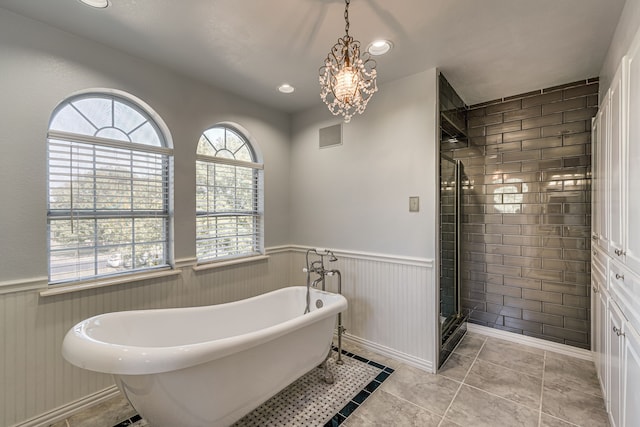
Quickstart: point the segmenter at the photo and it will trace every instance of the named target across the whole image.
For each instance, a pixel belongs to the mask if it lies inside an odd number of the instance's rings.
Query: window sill
[[[150,279],[168,277],[178,275],[182,273],[182,269],[166,269],[150,272],[133,274],[83,282],[64,285],[55,285],[51,286],[47,289],[40,291],[40,296],[43,297],[63,294],[98,288],[128,283],[137,282]]]
[[[269,259],[271,257],[268,255],[255,255],[257,256],[245,257],[246,258],[233,259],[225,261],[216,261],[194,265],[192,268],[195,271],[200,271],[230,266],[247,263],[260,261]]]

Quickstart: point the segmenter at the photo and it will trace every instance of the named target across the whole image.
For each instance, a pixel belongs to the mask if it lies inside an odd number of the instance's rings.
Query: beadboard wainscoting
[[[216,304],[241,299],[289,285],[291,251],[276,248],[267,252],[269,259],[195,272],[190,266],[195,261],[176,263],[183,271],[179,275],[43,297],[38,289],[25,290],[0,295],[0,345],[2,349],[0,360],[0,426],[24,426],[47,425],[65,418],[83,406],[96,402],[99,397],[113,387],[113,378],[109,375],[95,373],[75,367],[65,361],[61,354],[62,341],[67,331],[79,321],[104,312]]]
[[[83,408],[96,403],[114,393],[112,376],[79,369],[64,361],[61,354],[62,341],[67,331],[79,321],[98,314],[115,311],[217,304],[238,300],[287,286],[305,284],[305,247],[288,245],[266,249],[268,257],[248,262],[205,269],[193,269],[196,260],[177,260],[176,264],[182,271],[177,275],[47,296],[40,295],[41,288],[0,294],[0,318],[3,324],[0,334],[3,356],[0,360],[0,377],[5,382],[0,389],[0,425],[19,427],[47,425],[64,419]],[[436,328],[435,273],[431,259],[404,257],[336,250],[337,262],[327,264],[327,268],[341,269],[343,293],[349,301],[349,309],[342,315],[348,338],[363,346],[431,372],[435,370],[435,334]],[[337,291],[336,276],[327,278],[327,290]]]
[[[342,275],[342,292],[348,300],[349,306],[343,315],[343,323],[347,330],[347,337],[378,352],[431,372],[435,372],[435,328],[437,316],[435,298],[435,272],[432,259],[383,255],[349,251],[333,250],[339,261],[324,264],[327,269],[339,269]],[[291,265],[294,274],[291,278],[291,284],[306,284],[306,274],[301,270],[305,265],[305,247],[294,247]],[[336,292],[338,284],[337,276],[327,278],[327,290]]]

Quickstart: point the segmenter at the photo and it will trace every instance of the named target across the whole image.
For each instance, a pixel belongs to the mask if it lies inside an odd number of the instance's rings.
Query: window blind
[[[263,198],[261,190],[263,175],[262,164],[203,155],[197,155],[196,167],[196,247],[198,261],[207,261],[260,254],[263,244],[261,240],[263,224],[263,216],[262,212]]]
[[[100,139],[99,143],[87,136],[57,131],[49,133],[48,146],[48,192],[49,274],[51,284],[116,274],[168,265],[169,207],[169,173],[170,149]]]

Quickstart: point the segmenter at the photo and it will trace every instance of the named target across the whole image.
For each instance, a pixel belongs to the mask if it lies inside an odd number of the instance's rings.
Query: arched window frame
[[[196,252],[198,264],[257,256],[264,254],[264,199],[263,173],[264,167],[258,147],[246,130],[237,124],[225,122],[216,124],[203,132],[198,143],[196,158]],[[207,135],[212,132],[223,132],[225,136],[224,148],[216,149]],[[228,150],[226,137],[230,135],[242,142],[242,147]],[[222,185],[221,181],[228,180],[232,174],[235,182]],[[243,159],[238,159],[238,153],[245,148]],[[250,189],[251,195],[247,196]]]
[[[47,207],[49,283],[54,284],[83,282],[118,275],[125,275],[170,267],[172,256],[172,196],[173,150],[170,132],[160,117],[143,101],[128,93],[112,89],[93,89],[73,94],[63,100],[53,111],[47,135]],[[105,106],[110,103],[109,115],[95,110],[89,111],[79,105],[93,99]],[[111,121],[111,125],[97,124],[100,117]],[[78,113],[77,124],[71,117],[70,108]]]

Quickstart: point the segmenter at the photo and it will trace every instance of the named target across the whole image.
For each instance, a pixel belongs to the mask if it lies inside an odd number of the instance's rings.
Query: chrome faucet
[[[307,273],[307,278],[306,282],[307,286],[305,315],[310,312],[310,287],[317,287],[321,282],[323,291],[326,291],[326,277],[338,275],[338,293],[342,294],[342,279],[340,271],[336,269],[328,270],[325,268],[324,259],[325,255],[329,257],[329,262],[334,262],[338,260],[334,253],[330,250],[324,249],[308,249],[306,252],[306,267],[302,270]],[[338,356],[335,364],[343,364],[342,357],[342,335],[346,329],[342,326],[342,313],[338,313]],[[321,258],[310,263],[309,255],[313,253]],[[311,272],[319,275],[315,280],[311,281]]]
[[[324,265],[324,257],[329,255],[329,261],[333,262],[337,261],[337,258],[332,251],[325,249],[308,249],[306,252],[306,267],[302,270],[307,273],[306,280],[307,291],[306,296],[306,306],[304,314],[310,313],[310,287],[317,287],[318,283],[322,283],[322,290],[326,291],[326,279],[327,271]],[[320,259],[309,263],[309,255],[312,253],[320,257]],[[319,274],[319,277],[312,282],[311,281],[311,273]]]
[[[314,280],[311,284],[311,287],[317,287],[318,283],[322,282],[325,279],[322,277],[318,277],[318,278]]]

